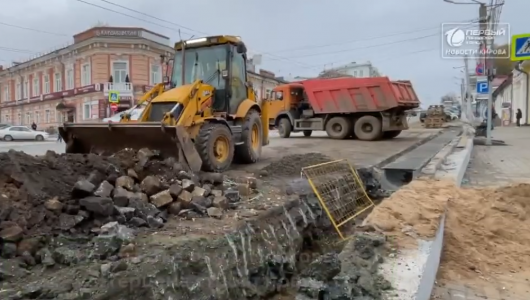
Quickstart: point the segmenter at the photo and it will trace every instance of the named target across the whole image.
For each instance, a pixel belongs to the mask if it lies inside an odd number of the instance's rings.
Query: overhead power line
[[[16,28],[25,30],[37,32],[45,34],[60,36],[68,36],[70,35],[59,33],[51,32],[33,28],[25,27],[17,25],[7,23],[3,22],[0,22],[0,25]]]
[[[210,33],[205,32],[186,27],[176,23],[145,13],[107,0],[99,0],[113,6],[115,6],[147,17],[164,22],[165,23],[173,25],[177,27],[183,28],[200,34],[211,35]],[[309,65],[304,63],[272,54],[271,53],[263,52],[262,54],[270,57],[274,60],[287,61],[292,62],[300,66],[304,67],[308,67]],[[83,0],[75,0],[77,1],[106,10],[118,13],[138,20],[143,20],[136,17],[121,13]],[[169,27],[152,22],[149,23],[176,31],[180,31],[180,29],[170,28]],[[188,33],[191,37],[193,35]]]
[[[128,7],[114,3],[110,1],[104,0],[99,0],[101,1],[111,5],[137,13],[141,15],[149,17],[159,21],[173,25],[190,31],[208,35],[208,33],[203,32],[195,30],[191,28],[172,22],[153,16],[150,15],[143,12],[128,8]]]
[[[369,41],[373,40],[390,38],[399,35],[404,35],[414,33],[421,31],[438,30],[438,32],[441,28],[439,24],[438,26],[434,26],[405,31],[397,32],[378,36],[374,36],[365,38],[357,38],[352,40],[348,40],[337,43],[331,43],[312,45],[308,45],[299,47],[280,50],[274,50],[268,52],[275,53],[290,52],[295,51],[311,49],[321,48],[342,45],[359,42]],[[473,19],[471,20],[467,20],[458,23],[469,23],[473,22],[477,23],[479,19]]]
[[[155,25],[164,28],[171,30],[177,30],[177,29],[159,24],[145,19],[143,19],[127,14],[102,6],[92,3],[82,0],[76,0],[76,1],[92,6],[102,9],[121,15],[139,20],[143,22]],[[181,31],[181,32],[191,36],[194,35],[190,33],[185,31]]]
[[[114,6],[175,26],[171,27],[163,25],[157,23],[102,6],[82,0],[76,0],[76,1],[134,19],[174,31],[182,32],[186,34],[192,36],[192,32],[208,35],[211,34],[188,27],[136,10],[112,2],[107,0],[99,0]],[[350,48],[332,51],[316,53],[312,53],[304,55],[297,55],[296,58],[311,57],[318,56],[341,53],[352,52],[357,50],[370,49],[419,40],[435,36],[439,36],[441,33],[428,35],[398,40],[390,42],[373,45]],[[427,28],[422,28],[412,31],[406,31],[366,38],[358,39],[336,43],[336,45],[387,38],[399,35],[413,33],[419,31],[431,30],[440,27],[431,27]],[[268,56],[270,60],[286,61],[307,69],[316,69],[320,70],[322,64],[316,65],[312,65],[294,60],[290,57],[286,57],[275,55],[270,52],[264,52],[260,54]],[[0,25],[2,25],[41,33],[61,36],[69,36],[65,34],[52,32],[0,22]],[[301,50],[307,50],[332,46],[333,44],[319,45],[315,45],[290,49],[280,50],[274,53]],[[0,47],[0,50],[21,53],[35,54],[36,52],[27,50],[4,47]],[[478,20],[471,20],[473,25]],[[180,28],[188,30],[183,32]]]
[[[17,53],[33,54],[37,53],[36,52],[28,50],[22,49],[12,48],[8,47],[0,46],[0,51],[14,52]]]
[[[130,8],[113,2],[108,0],[99,0],[113,6],[115,6],[151,18],[173,25],[177,27],[181,27],[194,32],[207,35],[211,35],[209,33],[193,29],[189,27],[185,27],[181,25],[158,17],[136,10]],[[320,55],[329,54],[333,54],[343,52],[347,52],[355,50],[385,46],[392,44],[400,43],[439,35],[439,33],[422,37],[418,37],[410,39],[377,45],[360,47],[351,49],[346,49],[339,51],[335,51],[327,53],[319,53],[307,55],[297,56],[297,58],[302,57],[316,56]],[[288,61],[296,64],[300,66],[305,68],[314,69],[315,67],[292,59],[288,57],[284,57],[272,54],[271,52],[264,52],[261,54],[268,56],[273,60]],[[86,1],[82,0],[75,0],[86,4],[95,6],[102,9],[109,10],[108,8],[90,3]],[[126,15],[126,16],[138,19],[137,17]],[[373,39],[380,38],[384,38],[382,37],[374,37]],[[318,44],[316,48],[317,48],[322,46]],[[412,33],[410,31],[405,33]]]
[[[346,61],[344,60],[339,60],[341,61],[336,61],[329,63],[325,64],[328,65],[342,65],[351,62],[351,60]],[[402,56],[403,55],[394,53],[389,57],[393,58],[397,58],[402,57]],[[464,29],[471,28],[478,20],[476,22],[470,23],[466,26],[462,28]],[[405,52],[404,56],[405,56],[412,55],[408,53],[413,53],[411,54],[417,53],[414,51],[412,52]],[[437,46],[439,47],[433,48],[429,51],[437,50],[435,49],[441,50],[441,46]],[[440,37],[442,37],[443,32],[436,34]],[[427,52],[427,50],[425,51],[421,50],[419,53],[423,52]],[[388,44],[384,44],[384,46],[391,44],[389,42]],[[383,59],[383,61],[387,60],[388,59]],[[373,61],[377,61],[377,58],[376,60]],[[378,45],[381,46],[383,45]],[[317,66],[316,64],[315,67]],[[322,65],[317,65],[320,66]]]

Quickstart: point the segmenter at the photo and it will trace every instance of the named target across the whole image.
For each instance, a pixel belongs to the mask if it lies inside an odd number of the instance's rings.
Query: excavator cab
[[[138,105],[147,103],[140,117],[134,121],[127,117],[123,118],[119,123],[66,123],[58,130],[67,144],[66,153],[113,153],[125,148],[139,149],[148,148],[160,151],[164,155],[177,157],[182,164],[194,172],[199,170],[221,172],[229,168],[234,159],[242,163],[254,163],[260,158],[262,146],[268,144],[268,126],[262,126],[268,123],[267,106],[262,107],[257,103],[252,86],[247,80],[246,61],[246,47],[239,37],[231,36],[215,36],[179,42],[175,44],[172,73],[169,82],[159,84],[141,98]]]

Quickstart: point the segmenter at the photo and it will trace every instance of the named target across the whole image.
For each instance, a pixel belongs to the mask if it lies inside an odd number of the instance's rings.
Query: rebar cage
[[[340,227],[355,219],[360,214],[373,206],[373,202],[366,193],[363,182],[362,182],[355,169],[346,159],[342,159],[306,167],[302,168],[302,176],[308,179],[310,185],[341,239],[346,239]]]

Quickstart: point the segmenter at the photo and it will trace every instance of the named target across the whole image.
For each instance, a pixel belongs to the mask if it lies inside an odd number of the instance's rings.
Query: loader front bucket
[[[158,150],[165,157],[176,157],[183,166],[194,172],[198,172],[201,169],[202,161],[191,139],[184,128],[180,126],[166,126],[159,123],[142,123],[137,122],[133,123],[66,123],[61,127],[59,127],[59,133],[66,144],[66,153],[95,153],[105,155],[110,155],[126,148],[131,148],[137,150],[144,148],[148,148],[152,150]]]

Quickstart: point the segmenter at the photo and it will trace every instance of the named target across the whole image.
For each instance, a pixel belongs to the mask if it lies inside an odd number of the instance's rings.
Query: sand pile
[[[417,238],[433,239],[439,226],[441,216],[447,210],[445,228],[444,247],[442,255],[442,262],[439,273],[439,278],[456,279],[473,279],[479,277],[493,277],[500,274],[523,272],[530,269],[530,184],[520,184],[499,188],[462,189],[447,181],[417,180],[400,189],[374,209],[364,222],[364,226],[371,226],[387,235],[392,245],[402,249],[411,249],[417,247]]]
[[[442,277],[455,279],[464,278],[475,278],[479,275],[489,277],[497,274],[530,270],[530,184],[520,184],[496,189],[463,189],[458,191],[459,197],[449,202],[443,254],[442,259],[443,263],[439,273]]]
[[[373,226],[378,230],[384,232],[397,247],[404,248],[411,248],[416,247],[417,243],[416,238],[430,238],[434,237],[439,225],[440,219],[444,212],[446,207],[447,201],[454,198],[457,194],[457,188],[453,183],[446,181],[424,180],[416,180],[405,186],[393,194],[374,209],[372,213],[365,219],[364,224]]]

